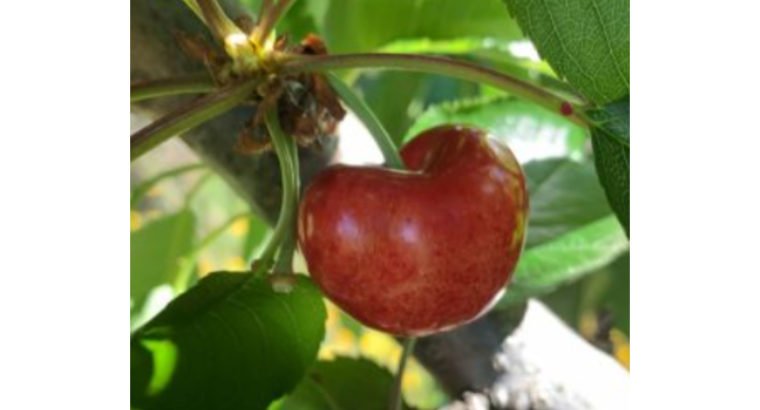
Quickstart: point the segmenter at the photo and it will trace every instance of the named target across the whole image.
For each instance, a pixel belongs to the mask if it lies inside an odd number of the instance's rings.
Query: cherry
[[[497,300],[511,276],[523,246],[528,206],[524,175],[512,152],[479,129],[448,125],[427,130],[406,145],[400,152],[409,172],[377,167],[336,166],[328,168],[316,177],[306,191],[299,209],[298,239],[312,278],[332,301],[364,324],[400,336],[419,336],[452,328],[477,318]]]

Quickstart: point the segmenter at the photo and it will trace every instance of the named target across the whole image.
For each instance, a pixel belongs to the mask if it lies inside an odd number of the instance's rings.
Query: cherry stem
[[[130,141],[131,160],[133,161],[154,147],[174,136],[181,134],[234,108],[248,97],[259,83],[259,79],[252,79],[239,84],[227,87],[213,93],[206,95],[180,107],[139,130],[131,136]]]
[[[250,37],[252,42],[257,45],[262,45],[266,40],[272,30],[280,19],[282,18],[293,3],[293,0],[279,0],[273,6],[271,1],[265,1],[262,5],[258,24],[257,25]]]
[[[402,382],[404,371],[410,355],[413,351],[416,338],[412,337],[402,338],[402,351],[390,396],[389,405],[389,410],[401,410],[402,408],[403,397],[402,390]]]
[[[293,258],[296,248],[296,240],[295,236],[296,232],[295,226],[297,205],[299,201],[300,187],[300,167],[298,153],[298,147],[293,137],[287,138],[281,128],[276,132],[288,139],[289,153],[293,174],[292,178],[294,182],[293,193],[295,198],[292,212],[291,213],[291,220],[290,227],[286,230],[277,259],[276,265],[274,271],[286,273],[292,272]],[[273,125],[279,127],[279,121]]]
[[[239,72],[243,71],[248,72],[257,68],[259,59],[253,46],[248,40],[247,34],[242,31],[233,20],[229,18],[216,0],[196,0],[203,16],[203,20],[215,36],[222,41],[225,50],[227,54],[233,61],[235,70]]]
[[[262,19],[262,17],[268,14],[269,13],[272,6],[272,1],[274,0],[262,0],[259,11],[258,18],[258,22],[260,23]]]
[[[335,90],[341,97],[343,101],[350,109],[365,125],[377,144],[383,154],[387,165],[392,168],[401,169],[405,168],[403,161],[398,152],[398,149],[394,142],[379,120],[367,104],[345,83],[335,75],[331,73],[327,73],[327,77],[330,83]]]
[[[292,228],[291,231],[286,234],[281,244],[280,249],[273,271],[279,273],[291,273],[293,269],[293,258],[295,253],[296,243],[294,231]]]
[[[282,245],[288,235],[294,235],[295,229],[295,213],[297,206],[299,184],[297,150],[294,139],[287,136],[282,130],[277,113],[276,105],[265,114],[265,120],[280,166],[282,186],[282,198],[280,212],[273,233],[260,258],[254,276],[267,271],[271,267],[276,252]],[[285,249],[278,261],[278,267],[292,265],[292,253]],[[290,259],[283,262],[283,258]]]
[[[206,24],[212,32],[218,39],[223,40],[231,35],[245,35],[242,31],[227,15],[216,0],[195,0],[204,18]]]
[[[207,93],[215,90],[215,85],[207,74],[199,74],[190,76],[153,80],[142,81],[131,84],[130,93],[130,99],[131,103],[139,102],[145,100],[161,97],[185,94],[194,94]]]
[[[362,53],[358,54],[347,54],[308,56],[287,54],[278,56],[281,69],[284,73],[294,73],[306,71],[321,71],[339,69],[376,68],[398,69],[444,75],[465,80],[487,84],[504,90],[512,94],[537,104],[582,126],[588,126],[587,119],[577,114],[582,111],[564,99],[537,86],[501,72],[464,61],[440,56],[391,53]]]

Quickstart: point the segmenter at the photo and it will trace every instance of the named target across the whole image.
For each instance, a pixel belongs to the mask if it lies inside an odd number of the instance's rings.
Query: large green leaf
[[[559,237],[565,234],[611,215],[611,211],[606,201],[603,190],[598,181],[593,164],[585,162],[581,163],[564,159],[549,159],[527,163],[524,168],[529,196],[530,210],[528,234],[525,248],[531,248]]]
[[[378,51],[392,53],[438,54],[457,55],[475,54],[480,51],[487,50],[496,50],[502,53],[507,52],[507,41],[500,42],[490,38],[472,37],[463,37],[439,40],[433,40],[426,37],[424,38],[400,39],[391,42],[382,46]]]
[[[433,106],[420,116],[404,137],[405,143],[424,130],[441,124],[456,123],[468,124],[489,130],[492,134],[510,147],[521,162],[526,162],[533,159],[556,156],[561,157],[565,156],[582,157],[586,133],[585,129],[536,105],[515,98],[502,97],[498,98],[479,99],[451,102]]]
[[[509,304],[523,301],[527,297],[544,294],[560,286],[578,279],[609,264],[628,249],[628,240],[605,200],[603,191],[599,184],[592,164],[580,163],[565,159],[550,159],[528,163],[524,168],[527,180],[530,200],[530,212],[526,245],[503,303]]]
[[[535,1],[517,0],[503,0],[525,33],[534,43],[541,56],[547,60],[557,73],[564,77],[578,90],[591,100],[599,104],[611,102],[629,93],[629,0],[539,0]]]
[[[295,391],[281,403],[272,410],[353,410],[357,409],[368,410],[384,410],[388,408],[389,393],[393,382],[393,377],[389,371],[366,359],[358,359],[339,357],[331,361],[320,361],[312,368]]]
[[[438,39],[479,36],[502,39],[507,38],[512,39],[520,36],[519,30],[499,0],[482,0],[466,2],[459,0],[332,0],[325,16],[325,34],[328,46],[332,52],[346,52],[371,51],[397,39],[423,38]]]
[[[320,293],[307,277],[292,275],[273,275],[253,279],[250,274],[219,272],[202,279],[196,286],[170,303],[163,311],[134,334],[131,341],[131,405],[144,409],[264,409],[272,401],[293,389],[314,361],[323,336],[326,313]]]
[[[612,215],[569,232],[559,237],[537,246],[527,249],[521,257],[516,270],[513,285],[516,291],[525,294],[537,294],[551,290],[564,283],[569,282],[610,263],[618,256],[628,249],[628,243],[614,216]]]
[[[173,282],[179,269],[180,257],[189,252],[194,242],[195,224],[195,216],[188,208],[177,213],[162,217],[131,233],[130,242],[130,285],[131,297],[135,308],[139,308],[144,302],[150,290],[159,285]]]
[[[629,216],[630,192],[630,179],[629,172],[630,156],[629,117],[629,97],[625,97],[600,109],[590,110],[588,114],[596,124],[592,128],[592,138],[597,170],[600,180],[605,189],[609,202],[629,236],[630,235]]]

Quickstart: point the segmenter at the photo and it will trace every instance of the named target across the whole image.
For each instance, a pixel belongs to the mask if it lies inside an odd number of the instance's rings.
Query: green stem
[[[130,101],[133,103],[154,98],[168,96],[184,94],[188,94],[207,93],[215,90],[215,85],[206,74],[177,78],[172,78],[166,79],[145,81],[131,84],[130,95]]]
[[[273,0],[262,0],[257,17],[257,24],[260,24],[263,19],[263,15],[264,16],[270,13],[270,10],[273,4]]]
[[[138,131],[132,135],[130,140],[131,160],[133,161],[157,145],[174,136],[185,132],[201,124],[234,108],[251,94],[259,82],[256,78],[207,95],[185,105],[173,111]]]
[[[294,231],[295,214],[297,206],[298,183],[297,166],[294,162],[296,154],[295,140],[285,135],[280,125],[276,106],[266,113],[265,120],[272,142],[280,164],[282,187],[282,201],[279,215],[271,237],[258,261],[258,267],[253,276],[257,276],[270,268],[276,252],[280,248],[285,237]]]
[[[392,389],[390,395],[389,406],[389,410],[401,410],[402,408],[403,397],[402,390],[402,380],[406,365],[413,350],[416,338],[412,337],[402,339],[402,354],[400,358]]]
[[[207,26],[218,39],[223,40],[231,35],[241,35],[245,36],[242,31],[226,14],[216,0],[195,0],[202,14]]]
[[[250,37],[252,43],[260,46],[265,43],[272,30],[280,19],[282,18],[293,3],[293,0],[279,0],[276,4],[272,5],[270,1],[262,5],[262,12],[259,18],[259,22]]]
[[[577,114],[582,110],[567,101],[537,86],[501,72],[464,61],[440,56],[387,53],[369,53],[365,54],[353,54],[310,56],[282,55],[278,57],[283,73],[294,73],[306,71],[321,71],[337,69],[366,68],[381,68],[398,69],[444,75],[480,83],[484,83],[501,89],[544,107],[552,112],[565,116],[570,120],[582,126],[587,126],[585,119]],[[571,113],[563,114],[564,108],[570,108]]]
[[[253,46],[248,40],[248,36],[229,18],[216,0],[196,0],[199,7],[203,15],[205,23],[218,39],[222,41],[225,51],[232,59],[234,63],[234,69],[238,71],[251,72],[257,68],[258,62],[258,58]]]
[[[292,272],[293,258],[296,248],[295,228],[297,207],[300,191],[300,169],[297,145],[292,137],[288,139],[286,135],[289,148],[290,162],[293,174],[294,208],[291,214],[290,228],[286,230],[277,259],[277,262],[274,270],[278,272]],[[283,137],[285,133],[280,129],[276,133]],[[279,129],[279,123],[269,122]],[[270,133],[272,133],[271,127],[270,125]]]
[[[367,105],[362,98],[357,95],[350,87],[334,74],[328,72],[327,77],[330,83],[335,90],[341,97],[343,101],[365,125],[373,137],[382,152],[386,162],[389,167],[397,169],[404,169],[404,164],[398,152],[398,149],[390,136],[373,112]]]
[[[293,265],[292,263],[295,252],[296,245],[295,232],[291,228],[291,232],[288,232],[283,239],[274,269],[275,272],[286,273],[290,273],[293,269]]]

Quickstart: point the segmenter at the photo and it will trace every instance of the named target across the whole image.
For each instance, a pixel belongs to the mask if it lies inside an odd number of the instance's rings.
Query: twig
[[[184,94],[205,93],[211,92],[215,89],[215,85],[211,79],[205,74],[154,80],[142,81],[131,84],[130,93],[130,101],[133,103],[154,98],[168,96]]]
[[[537,104],[582,126],[588,126],[587,120],[579,114],[581,110],[568,101],[537,86],[501,72],[464,61],[440,56],[385,53],[368,53],[364,54],[322,55],[317,56],[285,55],[277,56],[283,73],[294,73],[308,71],[322,71],[335,69],[358,68],[382,68],[397,69],[438,74],[486,84],[500,88],[512,94]]]
[[[148,151],[171,137],[191,129],[233,108],[248,97],[260,81],[254,79],[221,90],[212,94],[204,96],[169,113],[133,134],[130,140],[131,160],[133,161]]]

